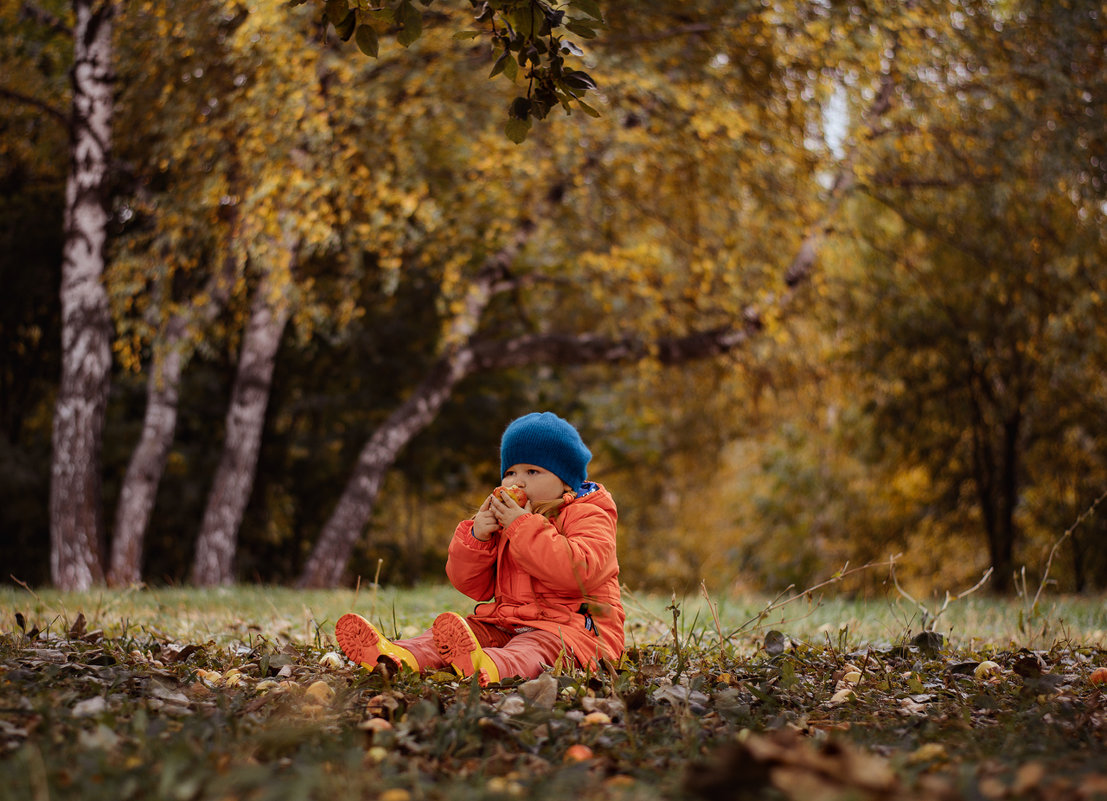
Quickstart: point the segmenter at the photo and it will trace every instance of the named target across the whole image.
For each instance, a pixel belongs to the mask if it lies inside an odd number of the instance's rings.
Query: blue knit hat
[[[549,470],[575,491],[579,492],[587,476],[587,466],[592,456],[576,429],[569,423],[551,412],[526,414],[510,423],[503,434],[501,442],[501,476],[514,464],[530,464]]]

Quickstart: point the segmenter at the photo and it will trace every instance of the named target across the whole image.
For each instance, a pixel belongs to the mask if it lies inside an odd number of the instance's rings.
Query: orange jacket
[[[446,572],[454,587],[479,603],[472,617],[511,631],[518,627],[530,627],[560,634],[568,650],[582,666],[594,665],[598,656],[618,660],[624,649],[624,611],[620,597],[619,569],[616,553],[616,507],[611,494],[599,484],[595,491],[564,504],[553,522],[538,514],[525,514],[485,543],[472,536],[473,520],[461,521],[450,544]]]

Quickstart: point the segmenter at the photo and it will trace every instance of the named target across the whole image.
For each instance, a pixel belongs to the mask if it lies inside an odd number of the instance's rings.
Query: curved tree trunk
[[[338,585],[358,538],[370,520],[375,502],[385,475],[401,450],[417,434],[432,422],[458,382],[473,370],[476,358],[470,343],[478,329],[481,318],[492,298],[516,285],[508,276],[508,267],[533,232],[533,225],[526,224],[502,251],[489,259],[469,289],[461,310],[450,322],[443,341],[453,344],[435,364],[427,377],[408,400],[379,427],[362,449],[352,474],[333,512],[327,521],[299,579],[300,587],[328,587]]]
[[[401,450],[417,434],[433,421],[458,381],[468,374],[473,358],[471,351],[460,349],[439,362],[436,368],[413,395],[379,427],[363,448],[353,472],[332,514],[325,525],[299,580],[300,587],[330,587],[339,584],[358,538],[371,518],[375,502],[385,475]]]
[[[107,295],[102,282],[108,218],[108,180],[112,107],[112,4],[75,0],[73,90],[69,173],[67,183],[61,292],[62,320],[62,371],[53,422],[50,501],[52,582],[61,589],[84,589],[103,580],[104,537],[101,516],[101,457],[102,435],[110,382],[111,356],[111,324]]]
[[[191,576],[192,583],[203,586],[224,585],[233,582],[233,562],[240,524],[252,490],[277,352],[290,314],[290,307],[283,295],[281,283],[269,269],[262,277],[254,295],[226,420],[223,453],[214,480],[201,526]]]

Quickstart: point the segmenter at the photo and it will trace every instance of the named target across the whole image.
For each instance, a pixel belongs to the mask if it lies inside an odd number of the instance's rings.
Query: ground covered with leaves
[[[184,642],[148,629],[108,636],[82,615],[66,622],[29,620],[19,613],[0,627],[0,799],[379,799],[803,799],[1107,799],[1107,685],[1092,680],[1107,672],[1107,649],[1061,640],[1044,650],[986,647],[954,648],[938,633],[922,632],[893,645],[860,648],[795,640],[773,629],[744,644],[667,641],[632,648],[622,661],[593,674],[571,669],[482,689],[448,674],[391,676],[349,664],[323,635],[314,644],[274,643],[260,634],[246,643]]]

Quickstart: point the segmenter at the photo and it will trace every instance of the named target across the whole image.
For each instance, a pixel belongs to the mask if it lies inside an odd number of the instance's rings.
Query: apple
[[[592,749],[585,745],[577,743],[572,745],[566,750],[564,758],[566,762],[582,762],[592,759],[594,756]]]
[[[1092,671],[1089,677],[1090,683],[1094,685],[1102,685],[1107,684],[1107,667],[1099,667]]]
[[[525,506],[528,499],[526,491],[516,485],[512,485],[509,487],[496,487],[493,491],[494,496],[502,500],[505,494],[509,496],[521,507]]]

